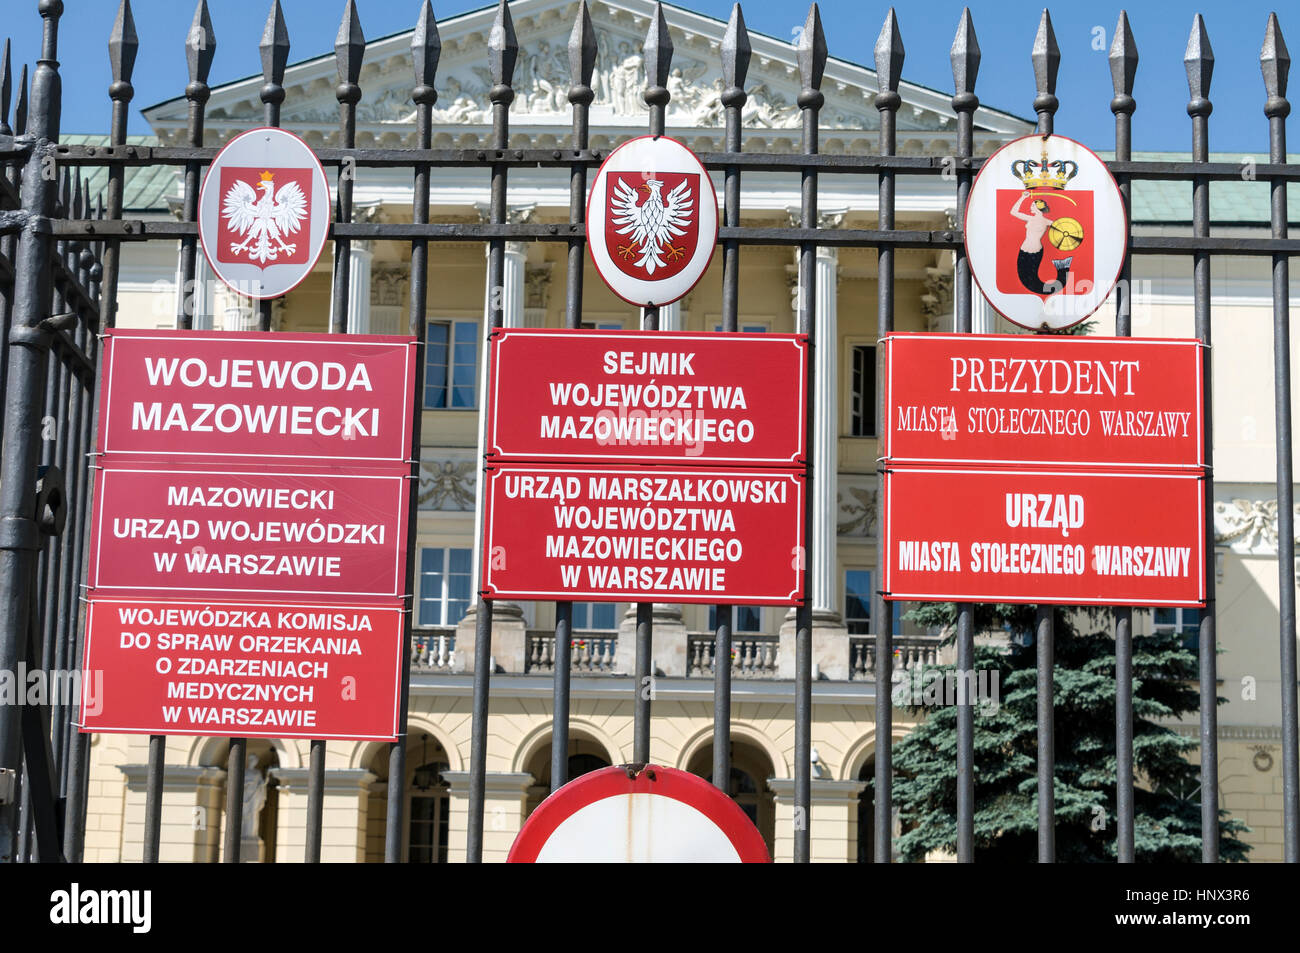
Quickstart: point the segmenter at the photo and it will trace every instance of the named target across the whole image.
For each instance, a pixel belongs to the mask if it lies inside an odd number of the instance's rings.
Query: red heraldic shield
[[[694,257],[699,238],[699,214],[700,176],[696,173],[670,172],[610,172],[606,193],[605,239],[615,267],[628,276],[649,280],[664,280],[678,275]]]
[[[263,269],[273,265],[302,264],[310,261],[312,168],[267,168],[223,166],[220,170],[220,206],[216,252],[217,262],[223,264],[251,264]]]
[[[1054,294],[1091,294],[1095,283],[1094,253],[1093,193],[1084,191],[1071,191],[1044,188],[1033,190],[1027,198],[1023,190],[997,189],[997,254],[996,275],[997,289],[1000,293],[1021,295],[1032,294],[1044,300]],[[1035,243],[1027,235],[1028,224],[1014,215],[1016,211],[1024,213],[1035,207],[1050,223]],[[1033,252],[1023,249],[1028,239],[1034,246]]]

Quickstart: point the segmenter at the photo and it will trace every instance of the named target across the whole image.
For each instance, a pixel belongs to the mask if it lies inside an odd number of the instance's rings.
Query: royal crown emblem
[[[1023,182],[1026,189],[1046,188],[1063,190],[1079,171],[1077,163],[1070,160],[1050,160],[1045,142],[1040,160],[1026,159],[1015,160],[1011,165],[1011,172]]]

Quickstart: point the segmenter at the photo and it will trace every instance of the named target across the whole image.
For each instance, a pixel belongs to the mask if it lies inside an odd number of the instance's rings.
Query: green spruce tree
[[[1055,614],[1055,784],[1056,858],[1062,862],[1113,862],[1116,858],[1115,642],[1106,632],[1084,635],[1073,624],[1087,612],[1058,609]],[[1201,860],[1199,768],[1185,756],[1197,743],[1173,731],[1167,720],[1198,709],[1196,659],[1176,633],[1161,633],[1133,639],[1134,692],[1135,854],[1139,862],[1195,862]],[[1037,806],[1036,777],[1036,654],[1031,639],[1013,639],[1010,648],[979,647],[975,667],[998,679],[997,703],[978,705],[975,716],[975,853],[978,861],[1030,862],[1036,858]],[[924,683],[934,678],[902,680],[896,672],[895,698],[925,717],[894,749],[894,798],[904,830],[898,849],[905,860],[917,861],[933,850],[956,851],[956,707],[949,705],[925,706]],[[1017,635],[1033,633],[1033,606],[978,606],[976,628],[1002,627]],[[1235,835],[1249,828],[1220,810],[1220,855],[1224,861],[1244,861],[1249,847]],[[951,626],[956,617],[953,604],[926,604],[913,609],[907,617],[927,626]]]

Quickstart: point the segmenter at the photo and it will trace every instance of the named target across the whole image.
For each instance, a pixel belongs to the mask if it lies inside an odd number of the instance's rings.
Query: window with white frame
[[[479,324],[471,320],[435,320],[426,323],[425,409],[474,409],[477,402],[477,371]]]
[[[456,625],[468,611],[471,594],[471,550],[467,548],[425,548],[420,551],[420,574],[418,590],[418,625],[423,626]]]
[[[766,333],[770,330],[766,324],[740,324],[738,326],[740,331],[746,333]],[[723,327],[721,323],[716,323],[712,329],[716,332],[723,332]]]
[[[573,603],[572,630],[612,630],[617,628],[617,605],[613,603]]]
[[[871,572],[864,570],[846,570],[845,575],[844,621],[850,634],[870,634],[871,586]]]
[[[874,592],[872,585],[872,571],[851,569],[844,572],[844,621],[849,633],[855,635],[871,634],[875,631],[871,628],[871,609]],[[905,604],[897,603],[892,614],[892,628],[894,636],[899,634],[901,616],[905,609]]]
[[[1157,607],[1153,611],[1153,622],[1152,629],[1154,633],[1171,632],[1180,635],[1183,647],[1195,655],[1199,655],[1199,629],[1202,612],[1196,608]]]
[[[733,632],[740,633],[759,633],[763,632],[761,608],[756,606],[735,606],[733,612]],[[717,610],[715,605],[709,605],[708,624],[709,631],[715,631],[717,627]]]
[[[876,435],[876,349],[874,345],[857,345],[852,347],[850,375],[851,388],[850,419],[850,435],[857,437],[871,437]]]
[[[623,330],[625,325],[623,319],[603,319],[605,320],[584,321],[579,324],[582,329],[603,330]]]

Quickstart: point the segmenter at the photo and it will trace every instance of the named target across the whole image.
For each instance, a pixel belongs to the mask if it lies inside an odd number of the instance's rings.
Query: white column
[[[815,289],[814,312],[815,341],[814,356],[814,423],[813,524],[810,552],[813,562],[811,589],[813,611],[837,614],[836,581],[838,446],[839,426],[837,295],[838,254],[836,249],[818,246],[815,253]]]
[[[525,270],[527,246],[521,242],[506,242],[504,248],[503,288],[502,295],[503,327],[515,328],[524,327],[523,317],[525,300]]]
[[[348,312],[346,329],[349,334],[365,334],[370,332],[370,311],[371,269],[373,257],[372,243],[368,241],[358,240],[351,243],[349,251]],[[333,298],[331,294],[331,326],[334,317]]]
[[[682,319],[681,304],[680,300],[671,304],[659,306],[659,329],[663,331],[677,331],[682,330]]]

